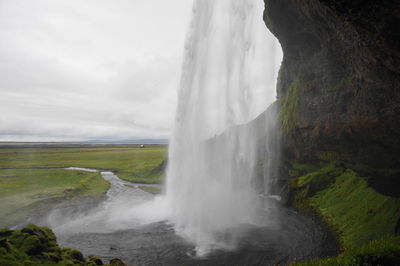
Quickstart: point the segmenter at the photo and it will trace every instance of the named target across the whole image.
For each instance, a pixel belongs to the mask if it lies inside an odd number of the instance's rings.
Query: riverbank
[[[109,188],[109,184],[101,177],[99,173],[92,173],[80,171],[69,171],[62,169],[0,169],[0,199],[2,203],[0,209],[0,226],[8,226],[12,227],[22,223],[26,224],[46,214],[52,207],[63,202],[67,202],[80,201],[92,199],[94,200],[101,199]]]
[[[239,228],[232,228],[226,232],[221,232],[221,237],[229,237],[235,231],[241,231],[237,247],[231,250],[214,250],[207,257],[194,257],[195,246],[177,234],[172,225],[168,223],[167,216],[160,216],[160,212],[165,211],[165,206],[157,204],[161,199],[143,191],[141,187],[120,179],[111,172],[101,172],[103,177],[112,184],[107,194],[107,199],[97,206],[72,205],[61,208],[52,213],[49,220],[50,225],[56,233],[61,246],[79,249],[85,256],[96,255],[104,261],[117,257],[130,265],[153,265],[157,263],[164,265],[174,265],[178,264],[191,265],[259,265],[286,264],[297,259],[311,259],[326,256],[336,255],[338,251],[334,238],[323,224],[281,205],[277,200],[266,197],[260,197],[264,207],[259,210],[261,224],[257,226],[251,225],[244,225]]]
[[[11,227],[37,221],[38,217],[43,217],[55,206],[59,204],[76,204],[76,202],[88,202],[95,203],[104,199],[105,194],[109,188],[108,182],[103,179],[99,172],[71,171],[63,169],[72,166],[84,168],[95,168],[103,170],[114,170],[130,181],[137,181],[146,189],[154,189],[146,183],[160,182],[163,172],[163,167],[167,149],[165,145],[150,145],[143,148],[132,145],[124,145],[120,146],[113,144],[109,146],[93,147],[63,147],[65,148],[42,146],[22,146],[11,148],[0,148],[0,199],[2,203],[0,207],[0,226],[7,226]]]
[[[56,232],[58,242],[61,247],[67,247],[80,250],[86,259],[92,254],[107,262],[116,257],[131,265],[152,265],[156,262],[165,265],[187,264],[192,265],[230,265],[237,262],[241,265],[278,264],[285,264],[298,260],[308,260],[320,257],[336,255],[338,251],[333,237],[323,225],[301,214],[280,205],[277,200],[266,197],[260,197],[267,209],[260,209],[260,217],[264,217],[265,226],[246,226],[230,229],[242,231],[241,238],[235,250],[215,250],[206,257],[199,257],[193,256],[195,247],[184,239],[177,235],[172,226],[163,218],[155,218],[151,208],[145,210],[141,207],[150,202],[154,202],[154,196],[140,189],[143,184],[135,184],[120,179],[111,172],[72,167],[64,170],[74,172],[99,173],[111,186],[102,200],[78,200],[61,204],[51,214],[49,218],[40,222],[49,225]],[[224,232],[224,237],[229,237],[230,232]],[[149,215],[146,219],[143,214]]]

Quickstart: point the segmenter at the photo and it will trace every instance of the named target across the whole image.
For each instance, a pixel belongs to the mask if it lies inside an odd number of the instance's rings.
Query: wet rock
[[[284,54],[277,85],[278,103],[280,107],[280,118],[287,118],[288,130],[282,134],[283,153],[284,159],[299,162],[307,162],[340,160],[354,164],[363,164],[380,168],[394,168],[400,166],[400,95],[399,91],[400,77],[400,33],[397,28],[400,23],[400,1],[288,0],[265,0],[266,7],[264,17],[267,26],[280,41]],[[290,93],[295,84],[295,92]]]
[[[6,238],[0,238],[0,247],[6,249],[4,250],[9,250],[9,247],[8,242]]]
[[[91,262],[95,264],[96,265],[104,265],[101,259],[95,256],[89,256],[89,262]]]
[[[0,229],[0,238],[7,237],[11,235],[13,231],[8,228],[2,228],[4,229]]]
[[[121,260],[117,258],[113,258],[115,259],[110,260],[110,263],[109,264],[113,266],[129,266],[126,264]]]
[[[69,256],[73,259],[75,260],[84,262],[85,260],[81,252],[77,250],[72,250],[69,252]]]
[[[40,240],[38,236],[31,235],[24,239],[21,249],[26,253],[30,255],[37,255],[41,253],[44,250],[45,246]]]

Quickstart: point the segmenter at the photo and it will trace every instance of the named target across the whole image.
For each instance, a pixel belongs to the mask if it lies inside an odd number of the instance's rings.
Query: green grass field
[[[130,181],[142,183],[159,183],[162,177],[164,168],[162,163],[165,161],[167,153],[167,147],[162,145],[154,147],[141,149],[127,146],[123,147],[79,148],[40,148],[30,149],[26,148],[0,149],[0,169],[40,169],[73,167],[80,167],[110,170],[117,174],[121,178]]]
[[[32,215],[44,212],[56,204],[69,199],[75,199],[81,197],[97,197],[102,195],[109,189],[109,184],[101,177],[100,173],[92,173],[88,172],[62,169],[68,167],[77,167],[92,168],[104,170],[111,170],[121,178],[130,181],[144,183],[159,183],[163,175],[167,150],[166,146],[155,146],[142,149],[128,146],[118,147],[113,147],[67,148],[24,148],[0,149],[0,227],[19,222]]]
[[[92,197],[104,194],[109,189],[109,183],[102,178],[99,173],[91,173],[79,171],[71,171],[59,169],[0,169],[0,227],[7,225],[9,226],[22,221],[31,216],[43,214],[50,208],[56,204],[69,199],[88,196]]]

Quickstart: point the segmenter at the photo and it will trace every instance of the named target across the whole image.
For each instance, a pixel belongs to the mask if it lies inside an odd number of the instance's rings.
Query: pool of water
[[[260,219],[265,219],[265,226],[244,225],[231,229],[235,236],[239,236],[236,247],[232,250],[214,250],[205,256],[199,257],[195,255],[195,247],[184,239],[176,234],[172,225],[158,217],[151,216],[143,220],[136,221],[130,217],[141,210],[134,207],[153,200],[155,196],[140,189],[134,184],[122,180],[110,172],[101,172],[102,176],[110,182],[111,186],[107,194],[107,199],[96,204],[79,204],[63,206],[52,212],[48,222],[55,232],[61,245],[81,250],[85,256],[94,255],[100,257],[106,262],[113,258],[119,258],[129,265],[262,265],[287,264],[292,261],[308,259],[337,254],[338,249],[335,240],[321,222],[313,220],[281,205],[275,200],[275,204],[267,204],[274,210],[265,210],[265,213],[260,212]],[[232,232],[226,231],[220,237],[230,238]],[[273,219],[269,216],[273,212]]]

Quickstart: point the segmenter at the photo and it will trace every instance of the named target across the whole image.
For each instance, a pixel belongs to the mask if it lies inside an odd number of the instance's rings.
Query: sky
[[[0,0],[0,141],[81,141],[99,139],[157,139],[169,137],[175,114],[185,37],[190,20],[192,1],[187,0]]]

